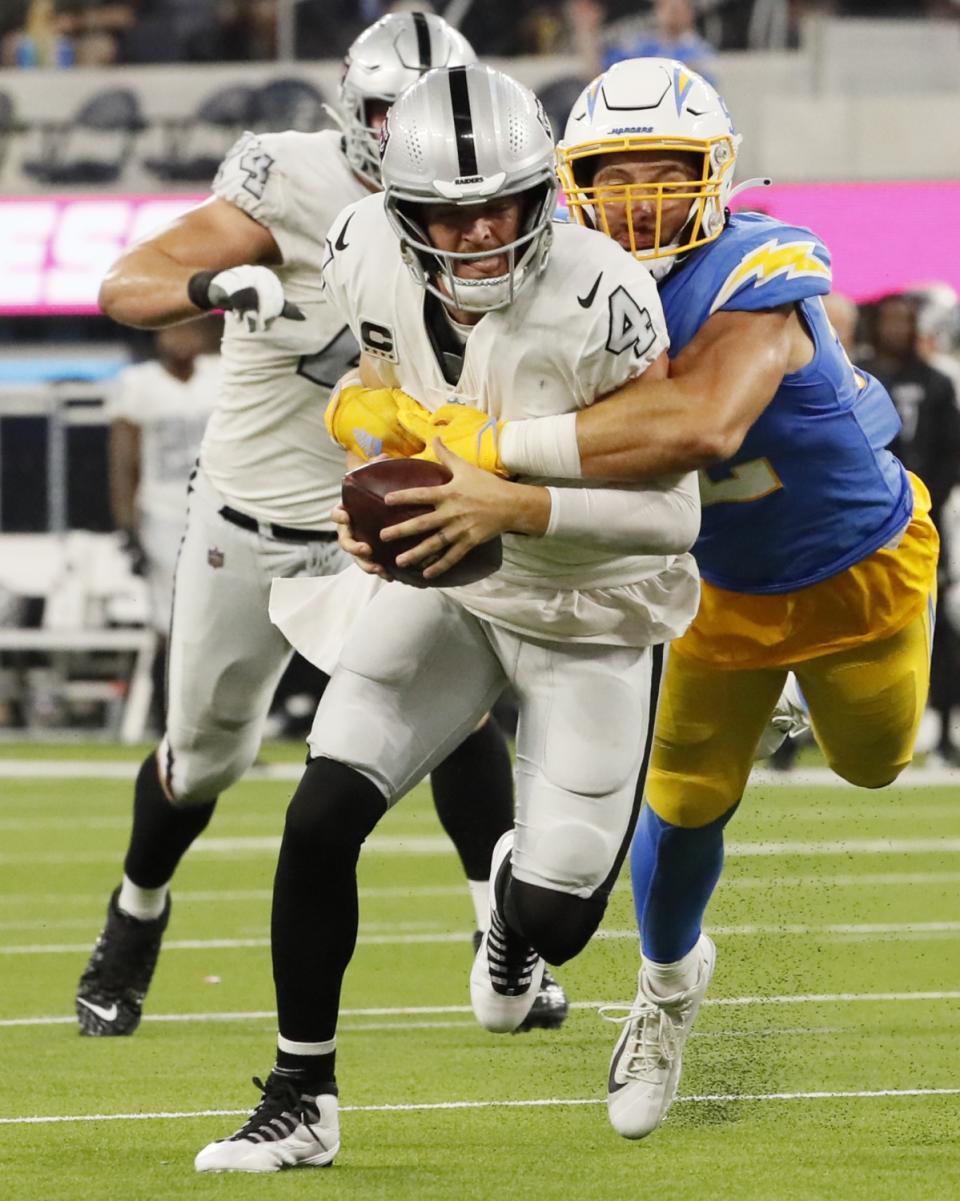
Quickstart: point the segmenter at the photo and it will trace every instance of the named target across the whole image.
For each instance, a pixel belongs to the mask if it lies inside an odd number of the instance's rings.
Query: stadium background
[[[193,1150],[216,1132],[206,1109],[245,1107],[236,1067],[261,1063],[271,1001],[263,935],[280,807],[299,771],[300,743],[270,748],[185,875],[180,949],[164,958],[151,1011],[181,1025],[146,1024],[132,1047],[77,1048],[65,1013],[114,875],[139,748],[117,746],[150,732],[144,675],[154,643],[144,630],[144,589],[121,550],[108,503],[106,399],[116,371],[150,353],[150,340],[95,314],[97,282],[122,247],[203,196],[219,157],[243,128],[316,128],[336,94],[340,56],[354,35],[389,6],[370,0],[5,1],[0,7],[0,639],[0,826],[4,831],[3,1003],[0,1030],[16,1080],[0,1117],[0,1155],[15,1185],[65,1197],[146,1196],[208,1195],[185,1177]],[[682,1173],[673,1197],[945,1197],[958,1177],[956,1094],[958,999],[955,779],[946,761],[864,805],[830,787],[810,758],[783,783],[761,774],[731,849],[730,881],[713,914],[727,965],[685,1088],[692,1100],[641,1159],[610,1136],[573,1066],[556,1075],[563,1057],[590,1059],[599,1090],[610,1040],[588,1003],[632,992],[629,903],[621,891],[601,938],[569,975],[577,1007],[562,1040],[495,1046],[471,1026],[462,1003],[467,905],[435,899],[462,892],[422,795],[414,797],[370,857],[364,955],[349,1001],[357,1028],[354,1139],[377,1145],[363,1187],[338,1168],[342,1196],[493,1197],[497,1177],[488,1148],[500,1147],[513,1174],[534,1166],[549,1194],[615,1198],[641,1173]],[[744,137],[737,178],[772,175],[775,187],[743,196],[743,204],[816,228],[833,251],[836,287],[860,305],[857,355],[872,355],[877,300],[939,282],[933,317],[941,346],[955,336],[960,272],[960,4],[937,3],[700,0],[691,7],[697,30],[717,51],[708,63]],[[575,93],[605,54],[657,31],[649,3],[451,1],[436,8],[461,24],[482,55],[540,92],[558,132]],[[50,1161],[47,1119],[104,1117],[104,1124],[55,1127],[67,1174]],[[147,1123],[111,1119],[176,1110],[175,1150]],[[391,1118],[369,1107],[399,1101],[455,1108]],[[759,1103],[782,1094],[798,1101],[787,1113]],[[924,750],[937,741],[934,718],[922,732]]]

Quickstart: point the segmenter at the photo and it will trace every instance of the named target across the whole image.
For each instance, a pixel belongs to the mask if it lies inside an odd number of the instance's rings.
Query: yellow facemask
[[[640,261],[653,260],[686,252],[714,240],[723,229],[725,217],[721,198],[726,175],[731,172],[735,161],[735,148],[731,136],[721,136],[705,139],[628,134],[601,138],[587,143],[557,147],[558,172],[572,219],[611,236],[610,207],[625,207],[630,251]],[[626,152],[644,152],[667,156],[678,153],[699,155],[702,165],[700,178],[695,180],[651,183],[622,183],[596,186],[584,183],[586,160]],[[665,242],[663,236],[663,208],[665,201],[688,201],[688,215],[674,241]],[[653,246],[637,246],[636,218],[644,205],[654,208]]]

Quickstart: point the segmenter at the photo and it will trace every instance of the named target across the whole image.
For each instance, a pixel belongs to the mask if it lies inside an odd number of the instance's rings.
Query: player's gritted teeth
[[[507,256],[499,254],[456,263],[456,275],[466,278],[493,278],[505,274],[508,269]]]

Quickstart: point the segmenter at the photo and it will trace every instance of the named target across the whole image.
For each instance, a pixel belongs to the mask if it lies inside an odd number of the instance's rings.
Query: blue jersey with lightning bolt
[[[684,258],[659,286],[671,342],[671,357],[680,353],[712,314],[719,311],[760,311],[792,302],[816,349],[811,362],[784,380],[734,456],[701,472],[702,530],[694,551],[703,577],[716,586],[745,593],[782,593],[797,590],[838,574],[888,543],[910,521],[913,494],[904,467],[886,448],[901,426],[890,396],[876,379],[852,366],[829,323],[819,297],[831,291],[830,253],[811,231],[756,214],[736,214],[717,239]]]

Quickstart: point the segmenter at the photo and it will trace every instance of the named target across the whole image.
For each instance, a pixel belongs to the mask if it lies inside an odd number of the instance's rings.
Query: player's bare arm
[[[734,455],[752,424],[771,401],[784,376],[804,365],[813,355],[812,345],[791,305],[764,312],[723,312],[714,314],[671,365],[669,378],[655,381],[648,372],[577,416],[577,437],[583,477],[633,480],[698,469]]]
[[[454,479],[441,487],[412,489],[388,495],[387,505],[433,505],[432,511],[381,532],[385,541],[424,534],[424,541],[396,559],[404,567],[432,560],[423,573],[428,580],[441,576],[479,544],[502,534],[512,533],[535,537],[558,534],[629,553],[678,554],[691,549],[700,528],[699,492],[695,475],[665,477],[638,488],[551,488],[505,480],[451,453],[437,437],[432,447],[438,461],[450,468]]]
[[[128,420],[114,420],[110,426],[108,465],[111,512],[116,526],[129,535],[135,535],[137,528],[136,497],[140,476],[141,457],[140,452],[141,438],[139,426]]]
[[[112,266],[101,284],[98,301],[104,313],[123,324],[141,328],[155,328],[195,318],[201,310],[188,296],[188,284],[198,271],[218,272],[245,264],[273,266],[283,261],[272,233],[229,201],[214,197],[186,213],[154,236],[131,247]]]

